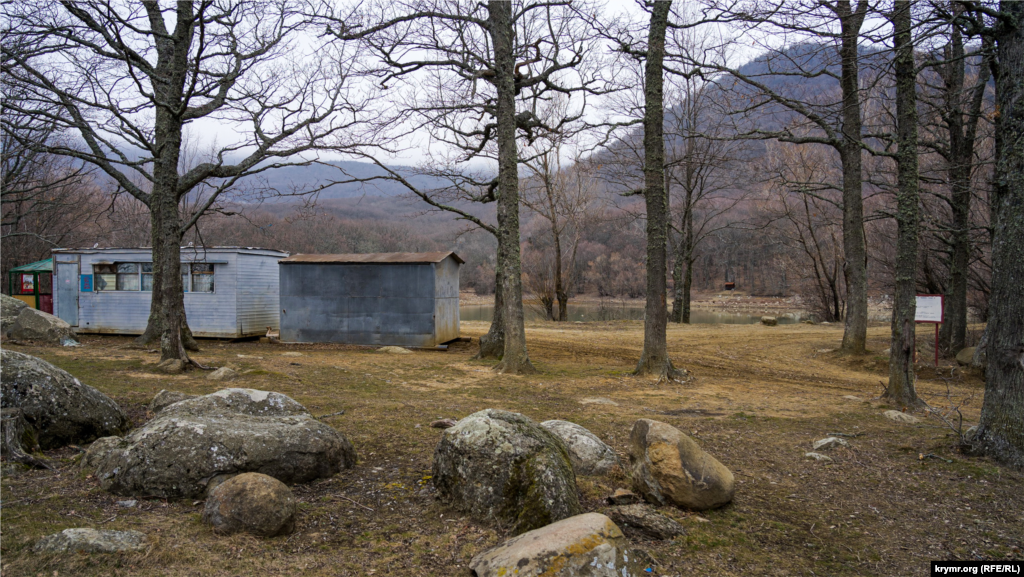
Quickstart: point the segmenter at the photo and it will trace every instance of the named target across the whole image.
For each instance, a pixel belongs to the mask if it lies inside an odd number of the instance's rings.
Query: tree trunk
[[[954,356],[966,346],[967,318],[968,314],[967,293],[971,247],[970,230],[971,174],[974,163],[974,150],[978,123],[989,73],[987,60],[982,61],[977,82],[969,109],[965,111],[962,104],[966,66],[962,36],[958,27],[953,25],[951,40],[943,73],[945,96],[945,122],[949,136],[948,176],[952,187],[950,203],[952,215],[952,250],[949,283],[945,301],[945,319],[940,331],[939,341],[940,351],[949,356]]]
[[[895,293],[891,329],[891,352],[889,368],[889,384],[881,397],[899,407],[915,407],[923,404],[917,397],[915,387],[916,376],[914,365],[915,341],[916,281],[918,245],[919,206],[917,144],[916,75],[914,56],[914,46],[911,30],[911,2],[895,3],[891,17],[894,29],[897,139],[897,252],[895,276]]]
[[[997,214],[993,238],[992,273],[992,286],[988,329],[989,333],[985,393],[978,431],[971,443],[975,448],[1016,469],[1024,470],[1024,300],[1021,296],[1021,288],[1024,277],[1024,81],[1024,3],[1002,0],[999,11],[1010,17],[997,32],[999,72],[996,85],[996,109],[1000,111],[999,128],[1002,139],[996,151],[996,182],[994,203]]]
[[[518,153],[516,144],[514,35],[511,2],[498,0],[488,0],[490,35],[493,43],[495,76],[498,161],[498,213],[503,231],[498,240],[504,252],[504,262],[498,264],[502,269],[502,290],[504,331],[504,353],[501,362],[495,367],[499,372],[517,374],[537,372],[528,358],[523,314],[519,217],[518,168]]]
[[[674,263],[672,272],[673,284],[673,304],[669,320],[675,323],[682,323],[683,293],[683,274],[684,264],[682,256],[682,246],[677,249],[677,254]],[[682,239],[680,239],[680,246],[682,243]]]
[[[864,354],[866,350],[867,308],[867,256],[864,226],[862,188],[862,124],[860,116],[858,47],[859,33],[864,16],[861,3],[855,13],[851,11],[849,0],[840,0],[836,4],[842,28],[841,63],[841,82],[843,109],[843,138],[840,150],[843,175],[843,217],[844,273],[847,289],[847,306],[841,350],[847,354]]]
[[[499,239],[496,255],[494,309],[490,326],[488,332],[480,338],[480,350],[474,359],[495,359],[500,360],[504,354],[504,309],[502,295],[503,280],[502,275],[504,256],[502,244]],[[497,232],[500,237],[503,224],[499,217]]]
[[[666,33],[672,0],[655,1],[652,11],[648,40],[645,76],[644,150],[646,159],[644,164],[647,250],[647,284],[644,343],[635,374],[640,375],[654,374],[661,378],[678,379],[683,374],[673,367],[667,352],[667,312],[666,299],[668,216],[668,198],[665,184],[664,151],[663,66]]]
[[[555,297],[559,304],[559,312],[556,318],[553,309],[549,314],[552,321],[566,321],[564,304],[567,300],[567,295],[563,275],[562,253],[560,235],[556,223],[556,216],[552,206],[552,231],[554,243],[555,261],[554,275],[555,291],[554,289]]]

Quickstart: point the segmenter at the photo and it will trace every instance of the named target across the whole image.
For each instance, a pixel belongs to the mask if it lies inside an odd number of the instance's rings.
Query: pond
[[[643,305],[610,302],[598,304],[568,304],[568,320],[585,322],[623,320],[641,320],[645,317]],[[760,322],[762,314],[738,313],[693,309],[691,313],[691,324],[755,324]],[[490,321],[493,316],[494,305],[461,305],[460,310],[460,319],[464,321]],[[764,315],[776,316],[779,324],[794,324],[811,317],[805,312],[773,313],[764,313]],[[524,305],[524,312],[526,321],[545,320],[545,315],[542,308],[536,305]]]

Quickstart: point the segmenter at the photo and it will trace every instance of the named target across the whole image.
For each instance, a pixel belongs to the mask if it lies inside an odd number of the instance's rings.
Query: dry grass
[[[671,542],[635,541],[656,559],[653,575],[928,575],[928,560],[1020,557],[1024,541],[1024,476],[982,460],[956,454],[952,432],[932,416],[913,426],[886,421],[875,401],[887,372],[884,356],[846,358],[831,352],[841,340],[841,326],[777,326],[698,325],[669,328],[672,357],[696,377],[691,383],[662,385],[628,375],[639,354],[643,326],[638,322],[527,325],[531,356],[541,374],[525,377],[494,374],[488,362],[470,361],[476,346],[464,345],[450,351],[389,355],[358,347],[207,342],[197,359],[208,365],[232,365],[249,372],[230,385],[274,390],[293,396],[317,415],[347,411],[327,420],[351,440],[359,453],[359,466],[333,478],[294,488],[302,511],[295,535],[272,539],[215,536],[200,520],[201,503],[146,500],[128,510],[73,467],[73,448],[50,454],[65,465],[58,472],[31,471],[2,479],[2,575],[462,575],[471,556],[506,536],[437,504],[427,477],[439,432],[427,424],[440,417],[461,417],[489,406],[517,411],[537,420],[568,419],[591,429],[624,455],[631,422],[640,417],[661,420],[681,428],[738,475],[735,503],[700,515],[673,509],[663,510],[686,525],[688,534]],[[156,354],[128,349],[126,337],[87,337],[83,349],[12,347],[47,359],[114,397],[139,424],[148,418],[144,405],[162,388],[207,394],[225,386],[196,373],[174,378],[153,373]],[[143,530],[154,544],[146,554],[53,556],[32,554],[31,546],[43,535],[76,526]],[[984,386],[979,379],[946,365],[938,371],[925,364],[920,371],[919,392],[937,408],[970,399],[963,411],[969,423],[976,421]],[[578,479],[585,508],[600,509],[602,496],[629,483],[621,471],[613,476]],[[813,441],[836,432],[851,435],[852,448],[833,450],[831,464],[804,459]],[[870,328],[870,348],[887,349],[887,326]],[[486,330],[485,323],[463,323],[463,335],[477,337]]]

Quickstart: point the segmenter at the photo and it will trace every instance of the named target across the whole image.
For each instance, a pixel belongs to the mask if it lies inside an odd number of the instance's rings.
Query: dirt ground
[[[441,433],[428,423],[442,417],[460,418],[487,407],[517,411],[537,420],[566,419],[587,427],[624,455],[630,428],[636,418],[658,419],[682,429],[735,473],[738,483],[733,504],[700,514],[664,507],[688,532],[672,541],[631,540],[653,558],[650,575],[808,575],[928,575],[930,560],[1024,558],[1024,475],[954,451],[955,433],[937,415],[920,413],[921,424],[899,424],[884,418],[877,398],[887,377],[886,358],[878,353],[852,358],[837,355],[841,325],[698,325],[669,327],[670,354],[691,376],[690,382],[665,384],[630,375],[642,344],[642,322],[528,323],[528,350],[540,374],[528,376],[495,375],[489,362],[470,360],[486,324],[465,322],[461,330],[474,340],[445,352],[419,351],[400,356],[359,347],[204,341],[197,358],[204,363],[250,371],[229,385],[285,392],[317,415],[346,411],[326,420],[350,439],[359,454],[359,465],[330,479],[293,487],[301,506],[297,532],[284,538],[219,537],[200,521],[202,502],[141,499],[136,507],[125,508],[73,465],[79,451],[69,447],[47,455],[62,463],[58,471],[5,472],[2,482],[0,556],[3,576],[116,575],[120,576],[303,575],[357,576],[468,575],[467,563],[477,553],[508,537],[438,504],[429,481],[432,452]],[[115,398],[139,425],[150,417],[145,407],[160,389],[206,394],[224,387],[200,372],[171,377],[155,373],[156,353],[130,349],[130,338],[85,336],[82,348],[9,347],[45,358]],[[146,553],[106,555],[42,555],[30,550],[40,537],[68,527],[143,530],[153,543]],[[927,361],[920,366],[918,391],[939,413],[956,420],[959,405],[965,428],[977,421],[983,393],[983,381],[946,363],[935,370]],[[629,482],[622,470],[605,477],[579,477],[578,484],[585,510],[601,510],[603,497]],[[830,450],[831,463],[805,459],[813,441],[831,434],[843,434],[852,447]],[[869,329],[869,349],[887,350],[888,327],[878,324]],[[920,330],[919,339],[930,339],[930,326]]]

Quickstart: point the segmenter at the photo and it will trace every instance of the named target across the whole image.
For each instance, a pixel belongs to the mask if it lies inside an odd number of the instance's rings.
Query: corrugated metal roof
[[[51,258],[23,265],[10,269],[10,272],[53,272],[53,259]]]
[[[283,264],[300,263],[343,264],[376,263],[389,264],[428,263],[438,263],[450,256],[463,265],[465,261],[452,251],[436,252],[414,253],[407,252],[389,253],[345,254],[295,254],[278,262]]]
[[[196,246],[183,246],[179,248],[183,251],[230,252],[235,252],[243,250],[260,251],[264,251],[287,255],[289,252],[260,247],[246,246],[214,246],[210,247]],[[92,247],[90,248],[62,248],[54,249],[50,252],[57,253],[67,253],[72,254],[85,253],[89,254],[93,253],[125,251],[151,251],[153,247]]]

